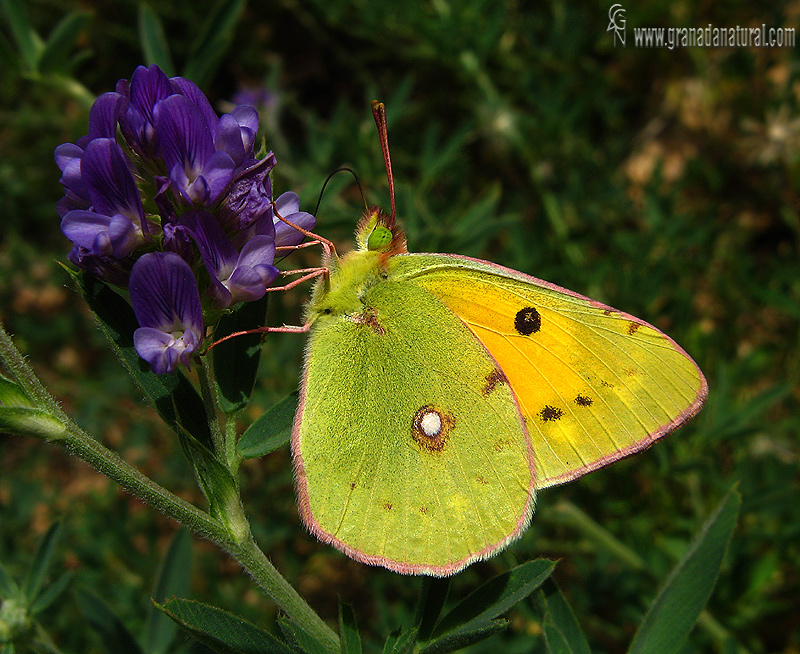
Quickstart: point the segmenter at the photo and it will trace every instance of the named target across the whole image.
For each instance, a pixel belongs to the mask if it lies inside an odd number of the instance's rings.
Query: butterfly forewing
[[[307,526],[319,537],[357,559],[405,573],[451,574],[475,560],[489,555],[520,534],[528,524],[533,504],[533,454],[517,401],[497,363],[471,331],[438,299],[413,283],[389,280],[373,286],[363,297],[364,311],[356,315],[330,315],[316,321],[309,345],[301,404],[292,438],[301,511]]]
[[[491,263],[452,255],[406,255],[395,257],[390,262],[392,274],[432,293],[465,323],[496,360],[515,395],[529,431],[536,461],[536,483],[539,488],[565,482],[644,448],[680,425],[698,411],[707,394],[706,382],[698,367],[674,341],[643,321],[556,286]]]

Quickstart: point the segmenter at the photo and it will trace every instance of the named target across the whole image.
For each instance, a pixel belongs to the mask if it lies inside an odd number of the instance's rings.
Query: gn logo
[[[616,48],[617,40],[619,40],[624,48],[626,44],[626,25],[625,10],[621,4],[613,4],[609,10],[609,24],[607,28],[607,32],[614,31],[614,43]]]

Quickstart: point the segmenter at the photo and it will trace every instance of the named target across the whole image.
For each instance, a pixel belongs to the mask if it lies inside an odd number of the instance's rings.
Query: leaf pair
[[[427,584],[428,588],[421,603],[422,607],[418,613],[420,639],[425,643],[419,654],[444,654],[470,645],[505,629],[508,623],[502,616],[515,605],[526,598],[537,589],[549,578],[557,563],[546,559],[538,559],[523,564],[495,577],[475,590],[440,619],[438,615],[444,603],[446,591],[444,580],[433,580]]]
[[[30,615],[35,615],[51,605],[66,588],[74,574],[70,571],[65,572],[52,584],[45,586],[45,581],[51,564],[55,546],[60,530],[60,523],[56,522],[48,530],[42,538],[32,559],[27,573],[21,584],[16,582],[0,565],[0,600],[16,600],[28,608]]]
[[[220,0],[214,9],[208,13],[191,48],[190,54],[182,74],[202,88],[208,86],[233,38],[233,32],[246,5],[246,0]],[[169,44],[159,17],[146,3],[141,3],[139,11],[139,38],[147,64],[157,64],[170,78],[177,74],[170,51]]]
[[[187,594],[189,588],[192,544],[190,532],[181,530],[176,533],[164,558],[154,591],[153,604],[149,611],[144,636],[144,646],[140,645],[137,639],[114,612],[97,596],[86,591],[78,591],[78,599],[80,607],[93,629],[99,636],[106,651],[110,654],[168,654],[178,629],[176,623],[162,612],[158,603],[163,602],[167,596]]]
[[[69,54],[74,48],[90,16],[87,12],[71,11],[55,27],[46,39],[42,38],[31,25],[24,10],[25,3],[18,0],[2,0],[2,7],[9,24],[25,70],[29,74],[40,76],[52,74],[69,75],[80,60],[80,56],[70,58]]]
[[[627,654],[678,654],[683,646],[709,599],[718,575],[723,558],[735,526],[741,499],[735,488],[729,491],[697,534],[682,558],[674,568],[661,588],[639,627]],[[548,654],[591,654],[587,640],[568,603],[553,581],[548,581],[537,599],[544,615],[543,631]]]
[[[38,402],[34,392],[30,396],[19,382],[11,380],[0,374],[0,431],[35,437],[50,441],[58,440],[66,436],[67,428],[58,416],[54,415],[52,405],[48,402]],[[19,372],[11,361],[0,355],[0,360],[12,370],[12,374]],[[0,326],[0,333],[4,339],[9,338]]]

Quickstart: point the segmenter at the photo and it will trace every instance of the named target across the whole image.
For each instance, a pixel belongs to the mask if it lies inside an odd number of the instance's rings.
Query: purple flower
[[[175,253],[157,252],[143,255],[134,265],[130,277],[130,295],[135,315],[141,327],[134,332],[134,345],[138,354],[150,364],[154,373],[161,374],[173,371],[179,363],[189,367],[192,355],[200,347],[203,336],[203,319],[200,299],[196,281],[189,265]]]
[[[145,219],[140,195],[130,168],[131,164],[115,140],[108,138],[97,138],[90,142],[80,158],[75,150],[61,145],[61,155],[67,160],[71,154],[76,155],[65,164],[65,177],[70,176],[68,183],[73,189],[77,198],[90,201],[90,209],[72,209],[63,216],[61,227],[64,234],[76,245],[86,249],[93,255],[112,256],[119,259],[127,256],[146,240],[147,223]],[[75,161],[79,161],[80,182],[72,178]]]
[[[213,134],[200,108],[187,97],[180,95],[173,95],[158,103],[155,109],[155,124],[160,140],[164,160],[175,194],[190,204],[208,205],[214,202],[230,181],[236,166],[234,160],[227,152],[215,149]]]
[[[269,213],[269,222],[272,223],[272,188],[270,173],[276,164],[276,158],[271,152],[261,160],[253,160],[239,172],[235,176],[231,183],[225,198],[219,209],[220,222],[226,230],[241,232],[249,229]],[[246,233],[245,239],[250,236]]]
[[[261,86],[241,86],[234,95],[232,99],[233,104],[240,105],[249,105],[255,107],[263,107],[269,109],[274,108],[278,103],[278,95],[263,85]]]
[[[85,149],[94,139],[107,138],[113,139],[116,135],[116,127],[117,121],[127,102],[125,98],[116,93],[109,92],[101,95],[94,103],[90,111],[89,124],[89,133],[78,140],[77,144],[65,143],[55,149],[55,160],[62,173],[61,182],[65,190],[65,195],[58,204],[57,209],[61,219],[70,211],[77,209],[88,209],[92,204],[82,174],[81,164]]]
[[[87,271],[96,277],[121,287],[127,286],[133,262],[130,257],[121,260],[106,256],[94,255],[88,250],[75,244],[68,255],[69,260],[80,268]]]
[[[58,146],[55,151],[55,161],[62,173],[60,181],[65,190],[65,195],[59,202],[57,206],[58,215],[62,218],[70,211],[77,209],[87,209],[92,205],[81,172],[81,162],[84,152],[82,148],[75,144],[65,143]]]
[[[165,99],[174,93],[168,78],[156,65],[150,67],[138,66],[131,77],[130,83],[125,79],[118,81],[116,89],[117,93],[129,100],[126,110],[120,118],[120,127],[127,142],[144,157],[151,158],[158,154],[159,146],[155,131],[154,108],[159,101]]]
[[[242,105],[236,107],[231,113],[223,115],[213,130],[215,149],[227,152],[234,161],[238,168],[247,160],[251,160],[254,155],[254,145],[259,123],[258,113],[253,107]]]
[[[180,95],[189,99],[199,110],[208,128],[213,131],[218,121],[217,116],[204,94],[194,83],[187,79],[178,77],[168,78],[158,66],[152,65],[148,67],[138,66],[129,80],[118,81],[116,94],[127,100],[119,117],[120,127],[127,142],[145,158],[154,158],[160,156],[160,138],[155,123],[155,112],[158,104],[172,95]]]
[[[121,117],[126,112],[129,102],[127,98],[117,92],[108,92],[99,96],[92,105],[90,112],[88,134],[78,141],[78,146],[84,147],[95,138],[116,138],[117,124]]]
[[[137,67],[129,80],[119,80],[115,91],[101,94],[91,108],[87,134],[74,143],[61,144],[54,152],[65,194],[57,206],[63,232],[73,243],[68,258],[78,267],[101,279],[130,290],[130,298],[140,326],[133,337],[136,349],[157,374],[172,371],[179,363],[188,366],[200,347],[205,331],[202,306],[215,315],[236,303],[261,299],[280,272],[274,265],[276,246],[300,244],[304,234],[278,220],[278,214],[304,229],[313,229],[316,218],[300,209],[297,195],[287,192],[274,201],[270,174],[277,162],[273,153],[256,160],[254,149],[259,125],[258,113],[252,106],[240,105],[219,118],[201,90],[189,79],[168,77],[155,65]],[[203,284],[203,305],[198,280]]]
[[[285,192],[274,202],[277,213],[291,223],[309,231],[314,228],[316,220],[313,215],[299,210],[299,198],[294,192]],[[287,224],[276,216],[274,217],[275,241],[275,246],[290,246],[299,244],[304,239],[305,235]]]
[[[212,282],[209,291],[216,308],[226,308],[240,301],[253,301],[262,298],[279,273],[279,270],[274,266],[275,246],[272,236],[264,234],[253,236],[239,252],[233,242],[227,237],[219,224],[211,214],[201,211],[185,215],[182,220],[194,238]]]

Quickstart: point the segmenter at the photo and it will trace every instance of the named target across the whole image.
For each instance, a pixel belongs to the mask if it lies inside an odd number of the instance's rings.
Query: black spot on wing
[[[541,419],[545,422],[555,421],[561,418],[565,413],[560,408],[549,405],[546,405],[538,414]]]
[[[584,395],[580,394],[575,397],[575,403],[579,406],[584,407],[588,407],[593,404],[593,400],[591,397]]]
[[[525,307],[517,312],[514,323],[514,327],[519,334],[526,336],[539,331],[541,327],[541,316],[537,309],[533,307]]]

